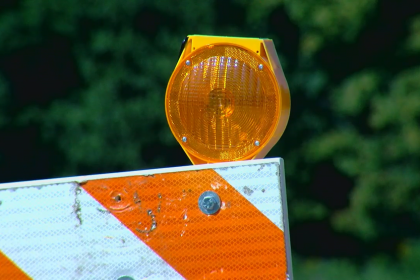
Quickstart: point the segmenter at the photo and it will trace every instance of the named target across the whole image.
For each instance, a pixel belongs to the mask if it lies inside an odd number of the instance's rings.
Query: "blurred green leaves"
[[[419,163],[415,158],[419,155],[420,137],[419,118],[420,102],[419,87],[420,75],[419,69],[415,68],[408,71],[404,71],[389,82],[381,79],[379,72],[362,72],[348,79],[332,93],[331,98],[333,109],[338,117],[334,130],[313,139],[308,146],[308,158],[317,161],[331,159],[339,170],[345,174],[356,179],[354,189],[351,195],[351,202],[348,209],[340,211],[334,216],[333,223],[338,229],[351,232],[361,237],[370,239],[384,234],[388,230],[383,230],[381,223],[376,222],[377,216],[373,213],[381,209],[381,215],[389,216],[390,221],[396,213],[410,213],[419,203],[418,191],[420,186]],[[358,122],[364,122],[361,126]],[[415,221],[419,221],[416,215]]]
[[[285,4],[291,16],[300,27],[302,32],[302,39],[301,50],[303,55],[311,55],[325,45],[328,41],[337,40],[343,40],[348,42],[354,40],[358,33],[362,28],[366,20],[373,12],[376,6],[377,0],[358,0],[352,1],[342,0],[336,1],[332,0],[320,1],[309,0],[301,1],[285,0]]]
[[[294,275],[296,279],[315,280],[321,279],[326,280],[334,280],[338,279],[349,280],[357,279],[364,280],[386,280],[403,279],[412,280],[417,279],[420,273],[420,269],[418,265],[420,261],[420,247],[418,242],[408,241],[405,245],[401,258],[397,261],[383,256],[379,256],[372,259],[362,266],[357,266],[347,261],[341,260],[302,260],[297,257],[294,258],[295,270]]]
[[[346,114],[350,116],[355,116],[360,114],[366,107],[373,96],[377,94],[379,78],[377,73],[373,71],[367,71],[355,74],[354,76],[349,77],[344,81],[342,86],[337,89],[337,92],[332,92],[332,104],[331,104],[337,113]]]
[[[7,107],[9,101],[10,103],[10,93],[8,89],[7,81],[3,78],[5,77],[0,76],[0,128],[6,123],[7,119]]]
[[[418,16],[410,20],[410,34],[407,39],[406,44],[406,49],[408,52],[415,53],[420,51],[420,17]]]

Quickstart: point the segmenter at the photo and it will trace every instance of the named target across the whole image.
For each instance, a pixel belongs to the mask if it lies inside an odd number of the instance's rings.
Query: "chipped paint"
[[[243,188],[244,193],[249,196],[250,196],[255,192],[253,190],[246,186]]]
[[[258,170],[256,171],[261,171],[265,166],[265,164],[261,164]]]
[[[105,209],[102,209],[98,207],[99,208],[96,208],[98,212],[102,213],[106,214],[104,213],[108,214],[111,212]]]
[[[73,213],[75,214],[78,224],[74,227],[78,227],[81,226],[83,222],[82,218],[81,211],[80,201],[78,197],[81,192],[81,190],[80,185],[77,185],[74,189],[74,193],[75,197],[73,207]]]

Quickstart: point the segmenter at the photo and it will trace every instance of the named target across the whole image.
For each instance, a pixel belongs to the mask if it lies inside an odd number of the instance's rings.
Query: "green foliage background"
[[[206,1],[186,0],[100,0],[1,0],[0,7],[0,182],[183,165],[190,163],[170,133],[164,114],[164,96],[166,84],[177,61],[180,43],[187,34],[198,34],[267,37],[274,40],[291,90],[292,100],[291,119],[284,135],[268,156],[284,158],[286,165],[292,246],[294,253],[294,271],[296,279],[369,279],[419,279],[420,275],[420,30],[420,9],[407,0],[301,0],[210,0]]]

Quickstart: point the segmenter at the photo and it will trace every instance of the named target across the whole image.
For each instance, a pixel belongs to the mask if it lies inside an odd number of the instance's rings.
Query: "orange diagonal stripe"
[[[151,176],[138,176],[88,181],[83,187],[87,191],[138,237],[186,279],[225,279],[233,277],[237,279],[286,279],[286,258],[284,236],[282,231],[219,175],[213,170],[202,170],[171,173]],[[222,209],[215,215],[209,216],[202,213],[198,206],[198,199],[201,193],[213,189],[222,199]]]
[[[23,280],[32,279],[28,276],[18,267],[6,256],[0,251],[0,279],[10,279]]]

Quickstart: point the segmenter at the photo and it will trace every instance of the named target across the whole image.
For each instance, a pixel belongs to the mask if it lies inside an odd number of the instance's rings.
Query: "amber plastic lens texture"
[[[215,44],[203,47],[193,52],[180,62],[174,72],[168,85],[166,100],[166,111],[169,124],[172,131],[177,139],[186,150],[194,156],[207,162],[230,161],[252,158],[259,150],[263,148],[274,132],[279,118],[279,111],[281,107],[279,91],[275,78],[265,60],[250,50],[234,45],[219,45]]]

